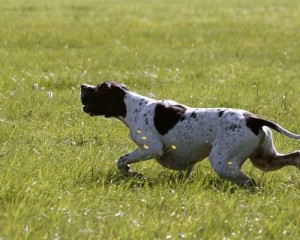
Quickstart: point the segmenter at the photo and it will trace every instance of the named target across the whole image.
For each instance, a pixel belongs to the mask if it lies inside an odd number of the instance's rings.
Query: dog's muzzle
[[[82,85],[81,86],[81,93],[80,95],[81,101],[83,105],[83,111],[91,116],[94,116],[94,114],[92,114],[92,112],[89,106],[88,107],[87,94],[89,93],[87,93],[89,86],[84,84]]]
[[[98,115],[94,113],[93,113],[89,107],[87,106],[83,106],[83,108],[82,108],[84,112],[88,114],[93,117],[94,116]]]

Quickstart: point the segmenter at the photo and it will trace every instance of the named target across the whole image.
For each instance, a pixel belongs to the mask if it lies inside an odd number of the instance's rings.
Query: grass
[[[115,160],[135,147],[128,137],[128,131],[119,121],[100,118],[92,118],[82,113],[79,98],[79,87],[81,83],[96,84],[108,79],[113,79],[144,95],[153,95],[159,99],[166,98],[175,100],[191,106],[244,108],[268,119],[276,121],[292,131],[300,133],[299,117],[300,113],[300,57],[299,38],[300,6],[297,0],[270,0],[188,1],[126,1],[32,0],[0,0],[0,168],[0,239],[297,239],[300,234],[299,225],[300,175],[297,169],[290,167],[271,173],[262,173],[249,163],[245,164],[244,171],[261,185],[255,189],[241,189],[217,177],[206,160],[199,164],[191,180],[182,182],[177,179],[177,173],[164,169],[153,161],[137,164],[132,167],[145,173],[146,179],[125,179],[115,169]],[[275,145],[282,153],[300,149],[300,143],[274,133]]]

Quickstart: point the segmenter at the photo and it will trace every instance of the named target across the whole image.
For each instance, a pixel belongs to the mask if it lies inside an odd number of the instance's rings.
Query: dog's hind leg
[[[250,136],[246,137],[242,136],[238,138],[237,137],[233,138],[228,137],[230,133],[224,134],[216,139],[213,146],[212,150],[209,156],[209,159],[213,168],[217,174],[221,177],[229,180],[241,186],[253,186],[254,181],[244,174],[241,168],[243,164],[252,154],[255,150],[258,144],[256,136]]]
[[[235,183],[240,186],[248,186],[252,185],[253,181],[248,177],[245,175],[241,169],[241,166],[248,156],[245,156],[242,151],[235,156],[230,155],[232,154],[222,154],[216,149],[214,149],[218,151],[212,151],[212,152],[209,157],[212,166],[214,170],[219,176],[223,178],[231,181]]]
[[[257,150],[250,158],[251,161],[254,166],[264,171],[274,171],[286,166],[294,166],[300,169],[300,151],[295,151],[291,153],[285,154],[281,154],[277,152],[274,146],[272,138],[272,133],[268,128],[264,128],[264,132],[265,134],[262,139],[260,145]]]
[[[223,158],[219,157],[215,158],[215,156],[211,155],[209,156],[212,166],[215,171],[220,177],[231,181],[235,183],[240,186],[248,186],[253,185],[253,181],[249,177],[245,175],[241,169],[241,167],[237,162],[237,158],[232,158],[232,160],[229,159],[229,157]]]
[[[264,171],[273,171],[277,170],[286,166],[294,166],[300,169],[300,151],[294,151],[294,152],[286,154],[281,154],[277,153],[272,155],[260,155],[258,154],[254,156],[250,157],[250,159],[253,165],[258,168]]]

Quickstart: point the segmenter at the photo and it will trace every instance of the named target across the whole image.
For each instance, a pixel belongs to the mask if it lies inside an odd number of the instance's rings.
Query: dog
[[[113,117],[123,122],[130,129],[130,137],[138,145],[137,149],[119,158],[116,164],[118,169],[125,175],[135,174],[128,165],[146,160],[154,159],[163,166],[170,169],[186,172],[189,177],[196,163],[208,157],[213,169],[220,177],[231,181],[241,186],[249,186],[254,182],[242,172],[241,168],[244,162],[249,158],[253,165],[263,171],[271,171],[279,169],[285,166],[294,166],[300,169],[300,151],[296,151],[286,154],[281,154],[277,152],[273,144],[272,135],[270,128],[290,138],[300,140],[300,135],[292,133],[275,123],[258,117],[251,113],[244,110],[225,108],[194,108],[169,100],[156,100],[130,91],[125,85],[110,81],[94,86],[85,84],[81,85],[81,101],[83,105],[83,111],[91,116],[103,116],[107,118]]]

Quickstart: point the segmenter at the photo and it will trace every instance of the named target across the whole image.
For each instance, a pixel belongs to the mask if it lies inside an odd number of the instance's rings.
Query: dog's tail
[[[262,127],[265,126],[269,127],[286,136],[293,139],[300,140],[300,135],[290,132],[278,124],[275,123],[264,119],[258,118],[256,116],[246,113],[244,115],[246,120],[246,124],[248,128],[249,127],[255,135],[258,135],[260,130],[262,130]]]

